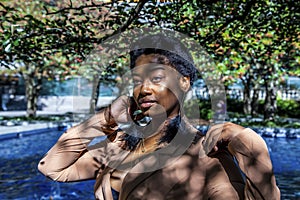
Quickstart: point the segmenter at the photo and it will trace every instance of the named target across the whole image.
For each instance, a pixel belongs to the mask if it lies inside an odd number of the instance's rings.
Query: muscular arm
[[[280,192],[276,184],[275,177],[273,173],[273,170],[271,161],[266,144],[262,138],[258,134],[252,130],[248,128],[244,129],[232,139],[229,143],[228,148],[231,154],[235,156],[238,162],[241,169],[245,174],[247,178],[247,182],[245,192],[246,197],[251,197],[255,199],[280,199]]]
[[[224,148],[230,152],[237,160],[240,168],[247,177],[245,192],[245,197],[249,199],[280,199],[280,192],[276,184],[275,178],[271,161],[266,144],[262,138],[257,133],[252,130],[233,123],[229,122],[212,126],[205,136],[205,141],[203,145],[206,152],[210,155],[216,154]],[[226,165],[223,162],[223,165],[226,169]]]
[[[112,133],[114,130],[108,127],[104,115],[104,111],[101,111],[82,123],[67,130],[59,139],[56,143],[41,160],[38,165],[38,169],[46,176],[54,180],[66,182],[67,181],[74,181],[95,178],[96,175],[101,165],[107,161],[104,155],[108,147],[108,142],[104,141],[102,146],[98,148],[89,149],[88,144],[96,137],[103,136]],[[98,154],[98,157],[94,156]]]

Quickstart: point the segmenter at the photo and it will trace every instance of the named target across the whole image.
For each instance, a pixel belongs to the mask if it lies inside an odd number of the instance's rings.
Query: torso
[[[193,145],[181,156],[177,160],[171,164],[164,167],[153,172],[149,176],[147,175],[132,173],[125,174],[126,178],[122,186],[123,194],[122,196],[126,199],[138,199],[142,196],[145,199],[156,197],[153,199],[206,199],[212,197],[225,197],[228,199],[243,199],[244,181],[237,166],[235,164],[230,154],[224,151],[213,157],[204,156],[199,158],[199,148],[195,147],[201,145]]]
[[[145,139],[143,143],[141,142],[140,141],[138,145],[134,151],[130,152],[123,162],[123,163],[130,162],[131,162],[143,156],[151,153],[163,147],[167,144],[159,145],[158,146],[158,142],[161,137],[161,135],[156,134],[158,135],[153,135],[148,138]],[[110,177],[110,181],[111,187],[115,190],[119,192],[124,189],[125,185],[128,185],[128,182],[131,182],[132,178],[139,175],[133,173],[129,173],[129,169],[125,171],[117,170],[119,169],[114,169],[111,173]],[[193,135],[198,133],[196,129],[193,129],[193,131],[189,130],[189,131],[194,132],[189,136],[191,140],[195,137],[195,135]],[[163,171],[168,170],[168,168],[164,169],[163,167],[163,169],[156,170],[154,170],[158,172],[158,174],[162,172]],[[200,151],[196,150],[195,154],[198,154],[194,157],[198,157],[199,152]],[[177,164],[175,164],[178,168],[179,169],[181,168],[176,161]],[[183,139],[182,136],[185,137],[188,135],[183,136],[182,134],[181,139]],[[123,181],[125,183],[124,184],[122,188]],[[170,156],[171,159],[174,156]],[[174,147],[174,144],[171,145]],[[126,176],[126,180],[125,182],[125,178]]]
[[[142,156],[146,154],[148,154],[154,151],[158,148],[157,142],[160,137],[159,135],[154,135],[140,142],[135,150],[130,153],[122,163],[131,162],[135,160],[138,159]],[[127,171],[123,171],[116,169],[112,171],[110,180],[111,186],[113,189],[119,192],[120,192],[123,181],[128,172],[129,168]]]

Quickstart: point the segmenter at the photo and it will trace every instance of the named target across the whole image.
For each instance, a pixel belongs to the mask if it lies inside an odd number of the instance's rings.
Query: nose
[[[141,86],[140,90],[140,94],[143,95],[148,95],[152,93],[152,88],[150,80],[145,80]]]

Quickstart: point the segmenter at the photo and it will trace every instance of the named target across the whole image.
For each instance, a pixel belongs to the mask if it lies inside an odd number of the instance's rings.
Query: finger
[[[211,142],[213,139],[214,138],[218,136],[219,136],[220,132],[222,132],[223,128],[223,125],[221,124],[217,124],[219,125],[214,125],[211,127],[210,128],[207,132],[205,136],[206,140],[206,142]]]
[[[205,140],[203,146],[206,153],[209,153],[216,145],[218,141],[219,140],[222,133],[223,128],[223,124],[220,124],[212,126],[206,134],[205,136]]]
[[[128,115],[128,109],[130,104],[129,103],[129,97],[128,97],[124,95],[122,96],[121,96],[117,99],[111,104],[111,113],[117,124],[118,123],[127,123],[130,119],[130,117]]]

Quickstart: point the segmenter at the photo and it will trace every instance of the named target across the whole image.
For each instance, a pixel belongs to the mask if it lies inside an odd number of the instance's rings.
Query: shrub
[[[277,105],[278,115],[283,117],[298,118],[299,118],[300,114],[300,103],[299,101],[291,100],[286,100],[278,99],[277,101]]]
[[[190,100],[189,100],[184,103],[184,110],[187,117],[191,119],[202,119],[207,120],[212,119],[213,113],[211,109],[211,103],[209,100],[205,100],[194,99]],[[196,109],[198,110],[195,110]]]
[[[252,122],[248,121],[242,123],[248,124],[255,125],[259,124],[263,126],[271,127],[280,126],[286,126],[287,122],[283,121],[281,117],[290,118],[299,118],[300,114],[300,102],[293,100],[286,100],[278,99],[277,102],[278,117],[276,118],[274,122],[265,121],[260,123],[256,122]],[[193,119],[197,119],[202,118],[200,119],[208,120],[212,119],[213,113],[211,109],[211,104],[210,100],[205,100],[193,99],[185,102],[184,107],[185,113],[187,117]],[[230,119],[237,118],[246,118],[248,117],[253,118],[250,116],[246,116],[243,112],[243,102],[238,100],[231,99],[227,99],[227,113]],[[264,101],[260,99],[259,104],[259,108],[258,110],[261,118],[263,115],[264,105]],[[300,123],[296,124],[289,125],[293,127],[298,127]]]

